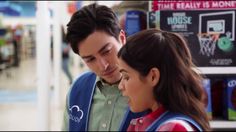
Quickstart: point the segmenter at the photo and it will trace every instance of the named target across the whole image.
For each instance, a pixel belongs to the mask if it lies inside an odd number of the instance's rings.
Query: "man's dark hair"
[[[104,31],[108,34],[115,37],[118,41],[118,37],[121,29],[120,28],[119,22],[117,17],[115,13],[111,9],[106,6],[100,5],[99,5],[95,3],[87,6],[85,6],[73,14],[70,21],[67,25],[67,31],[66,38],[67,42],[71,44],[72,50],[77,54],[79,54],[78,46],[80,42],[84,40],[91,34],[95,31]]]

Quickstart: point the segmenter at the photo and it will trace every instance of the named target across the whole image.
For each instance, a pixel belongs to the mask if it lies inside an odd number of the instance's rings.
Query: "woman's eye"
[[[125,80],[129,80],[129,78],[130,77],[126,76],[121,77]]]

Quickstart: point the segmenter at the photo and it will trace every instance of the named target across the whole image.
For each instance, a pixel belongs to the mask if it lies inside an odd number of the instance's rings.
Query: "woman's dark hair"
[[[117,17],[115,13],[111,9],[106,6],[100,5],[98,5],[95,3],[87,6],[85,6],[73,14],[70,21],[67,25],[67,33],[66,38],[67,42],[71,44],[72,49],[75,53],[79,54],[78,47],[79,43],[85,39],[96,30],[103,31],[104,31],[108,34],[115,37],[118,41],[119,34],[121,29],[120,28],[119,22]]]
[[[181,113],[187,115],[192,118],[205,130],[210,130],[208,118],[205,109],[203,101],[204,96],[204,90],[202,86],[202,77],[193,69],[195,66],[192,61],[192,58],[187,44],[183,37],[176,33],[169,32],[156,29],[149,29],[137,33],[127,38],[127,42],[121,49],[118,53],[118,57],[125,61],[129,66],[133,68],[140,73],[141,76],[146,76],[149,72],[151,68],[155,67],[159,69],[160,73],[160,79],[158,83],[154,89],[154,96],[157,102],[161,104],[170,111],[175,112]]]

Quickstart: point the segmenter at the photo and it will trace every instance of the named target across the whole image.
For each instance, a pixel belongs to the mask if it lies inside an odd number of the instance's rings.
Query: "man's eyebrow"
[[[87,55],[89,56],[81,56],[82,59],[86,59],[94,57],[91,55]]]
[[[106,43],[101,49],[100,48],[98,52],[100,53],[106,48],[107,48],[110,43]],[[82,59],[87,59],[93,57],[92,55],[89,55],[85,56],[81,56]]]
[[[107,48],[110,43],[106,43],[98,52],[100,53],[105,49]]]

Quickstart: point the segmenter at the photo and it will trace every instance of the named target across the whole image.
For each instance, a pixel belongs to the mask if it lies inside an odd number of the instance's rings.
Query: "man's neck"
[[[101,82],[109,85],[114,85],[119,84],[120,80],[121,82],[121,77],[119,80],[113,83],[110,83],[103,79],[101,79]]]

